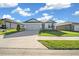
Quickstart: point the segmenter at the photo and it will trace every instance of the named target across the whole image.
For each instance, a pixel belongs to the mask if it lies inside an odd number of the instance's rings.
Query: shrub
[[[18,33],[21,29],[19,24],[18,24],[16,30],[17,28]]]
[[[2,29],[6,29],[6,25],[2,25]]]

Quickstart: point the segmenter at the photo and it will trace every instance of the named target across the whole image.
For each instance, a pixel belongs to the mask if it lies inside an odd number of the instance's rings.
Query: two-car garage
[[[25,29],[28,30],[41,30],[42,28],[42,23],[26,23],[25,25]]]

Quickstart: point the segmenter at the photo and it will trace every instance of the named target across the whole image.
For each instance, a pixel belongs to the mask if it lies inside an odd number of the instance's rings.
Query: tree
[[[19,24],[18,23],[16,30],[17,28],[18,33],[20,30],[21,29]]]
[[[6,25],[3,25],[2,23],[2,29],[6,29]]]
[[[0,19],[0,26],[3,22],[2,19],[1,21]]]

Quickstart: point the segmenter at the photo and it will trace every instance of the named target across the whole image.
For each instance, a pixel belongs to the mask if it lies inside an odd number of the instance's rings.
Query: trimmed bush
[[[17,28],[18,33],[21,29],[19,24],[18,24],[16,30]]]

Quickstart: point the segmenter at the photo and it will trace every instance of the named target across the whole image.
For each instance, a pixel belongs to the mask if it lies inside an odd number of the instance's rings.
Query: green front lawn
[[[41,36],[79,36],[79,32],[67,31],[59,31],[47,30],[43,30],[45,31],[40,31],[39,34]]]
[[[15,29],[7,29],[5,33],[4,32],[5,35],[14,33],[19,32]]]
[[[0,31],[0,35],[4,35],[3,34],[5,35],[13,33],[16,33],[18,31],[15,29],[6,29],[6,31],[2,32],[4,31]]]
[[[0,31],[0,35],[4,34],[4,32]]]
[[[49,49],[63,49],[61,48],[68,49],[66,48],[71,49],[79,49],[79,40],[39,40],[39,42],[40,42]]]

